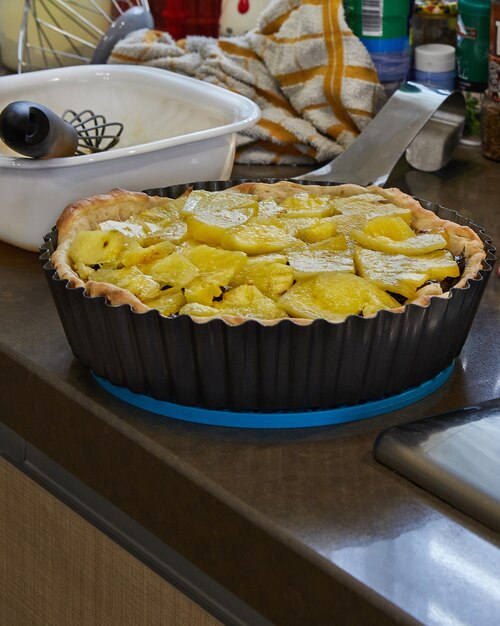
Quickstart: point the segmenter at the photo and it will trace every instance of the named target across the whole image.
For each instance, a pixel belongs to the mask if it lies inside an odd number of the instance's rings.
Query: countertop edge
[[[359,623],[359,619],[370,620],[370,624],[418,624],[409,615],[327,560],[273,526],[255,511],[227,492],[213,485],[198,472],[179,463],[173,454],[168,465],[154,453],[154,443],[144,446],[143,437],[106,409],[98,405],[86,407],[70,385],[56,377],[50,378],[40,365],[0,342],[0,394],[4,424],[151,532],[161,540],[274,623],[321,624],[327,619],[341,619],[344,625]],[[132,494],[129,487],[140,475],[144,483],[155,487],[157,499],[164,502],[164,507],[149,506],[143,489]],[[128,460],[119,481],[113,473],[116,464],[108,462],[112,444],[114,453]],[[87,443],[92,449],[91,463],[86,455],[76,456],[74,450],[85,451]],[[48,422],[46,410],[48,401],[53,405]],[[189,520],[189,533],[185,532],[185,519]],[[9,390],[4,387],[8,379],[11,383]],[[163,481],[156,480],[159,475],[165,476]],[[30,390],[29,397],[25,392],[27,385]],[[175,516],[165,514],[175,510]],[[241,557],[246,567],[241,569]]]

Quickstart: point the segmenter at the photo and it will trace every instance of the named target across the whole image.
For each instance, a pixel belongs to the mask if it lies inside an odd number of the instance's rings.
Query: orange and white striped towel
[[[272,0],[260,17],[257,28],[242,36],[216,39],[191,35],[178,43],[166,32],[147,30],[135,31],[115,46],[108,63],[129,63],[150,65],[189,75],[241,93],[256,102],[261,107],[262,117],[258,124],[242,132],[238,138],[236,162],[252,164],[311,164],[324,162],[340,154],[368,124],[384,100],[384,92],[369,54],[363,45],[346,24],[341,0]]]

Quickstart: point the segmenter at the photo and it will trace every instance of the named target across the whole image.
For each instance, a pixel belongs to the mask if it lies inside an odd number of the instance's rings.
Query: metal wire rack
[[[18,40],[18,73],[55,67],[91,63],[95,50],[115,21],[132,7],[140,7],[149,12],[148,0],[25,0],[23,12],[23,17]]]

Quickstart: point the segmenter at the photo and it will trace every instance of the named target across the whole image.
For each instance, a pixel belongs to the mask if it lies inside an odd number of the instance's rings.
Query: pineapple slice
[[[275,300],[291,287],[294,281],[294,273],[292,268],[284,262],[268,260],[260,256],[252,258],[249,258],[247,262],[239,272],[232,279],[232,285],[254,284],[263,294]]]
[[[288,262],[287,256],[285,251],[283,252],[278,252],[268,253],[257,255],[253,255],[247,258],[246,256],[247,262],[257,263],[264,262],[268,263],[273,262],[284,264]],[[302,242],[296,242],[299,244]]]
[[[229,190],[211,192],[204,190],[198,190],[192,191],[185,201],[182,212],[185,216],[194,214],[217,213],[217,212],[224,213],[228,211],[236,210],[241,211],[250,208],[252,215],[257,215],[259,207],[258,201],[255,196]]]
[[[314,300],[314,287],[316,276],[313,276],[304,280],[300,280],[295,283],[278,301],[279,306],[283,308],[290,317],[298,318],[313,319],[320,318],[338,322],[343,320],[345,315],[331,311],[324,307],[322,303]]]
[[[351,239],[365,247],[374,250],[391,254],[398,254],[412,256],[421,256],[437,250],[441,250],[445,248],[447,244],[446,238],[439,234],[427,233],[411,236],[406,239],[398,241],[379,235],[371,235],[359,230],[353,230],[351,233]]]
[[[189,235],[198,240],[213,245],[219,245],[221,238],[227,229],[244,223],[258,212],[258,201],[254,196],[231,191],[211,192],[203,190],[192,191],[185,203],[182,212],[185,218]]]
[[[220,311],[214,307],[205,305],[197,302],[193,302],[185,304],[180,310],[179,313],[181,315],[188,315],[198,317],[203,317],[216,316],[220,315]]]
[[[247,258],[244,252],[238,251],[230,251],[212,247],[205,245],[199,245],[195,246],[184,246],[180,252],[204,274],[215,274],[220,285],[228,285],[235,273],[237,273],[244,264]]]
[[[140,299],[143,300],[154,298],[160,294],[160,287],[157,281],[142,272],[135,266],[130,268],[114,269],[107,269],[101,268],[97,270],[93,276],[93,280],[100,282],[106,282],[128,290]]]
[[[303,241],[310,244],[323,241],[331,238],[337,233],[337,226],[334,221],[318,220],[312,224],[298,230],[296,236]]]
[[[310,217],[326,217],[338,214],[339,212],[335,207],[333,200],[330,196],[310,194],[306,192],[303,192],[290,196],[283,201],[280,206],[285,208],[287,217],[297,218]]]
[[[178,219],[168,223],[164,223],[161,227],[147,222],[148,230],[140,240],[143,246],[149,246],[160,243],[167,240],[176,243],[181,243],[187,238],[188,228],[186,222],[180,219]]]
[[[143,248],[138,242],[134,241],[127,248],[123,253],[120,260],[125,267],[138,266],[144,264],[149,264],[170,254],[176,250],[174,244],[169,241],[165,241]]]
[[[149,246],[167,240],[177,243],[183,241],[187,233],[187,226],[184,220],[181,216],[181,210],[186,199],[182,197],[175,200],[169,200],[166,204],[143,211],[137,217],[132,220],[141,226],[144,232],[140,242],[144,246]]]
[[[183,293],[177,288],[173,288],[162,292],[155,298],[144,302],[150,307],[159,310],[161,314],[167,317],[177,314],[181,308],[186,304],[186,299]]]
[[[228,229],[241,225],[248,221],[254,214],[254,209],[251,207],[243,207],[236,209],[223,209],[218,208],[208,209],[203,212],[194,213],[186,216],[186,221],[188,234],[199,241],[214,245],[220,245],[223,237],[225,236]]]
[[[322,272],[355,272],[352,252],[348,250],[347,242],[345,236],[341,234],[326,240],[304,247],[296,247],[290,248],[287,252],[289,263],[293,270],[296,278],[304,278],[318,274]]]
[[[286,315],[283,309],[279,307],[273,300],[267,297],[254,285],[242,285],[230,290],[224,294],[220,302],[214,302],[214,307],[222,313],[238,316],[265,319],[275,319],[285,317]]]
[[[324,274],[317,277],[314,286],[314,297],[325,303],[329,310],[340,310],[352,311],[353,301],[357,300],[360,311],[364,316],[372,314],[382,309],[392,309],[400,307],[400,303],[383,290],[361,277],[352,274],[336,273],[334,274]]]
[[[80,262],[74,263],[74,268],[77,273],[82,280],[86,281],[92,279],[94,274],[96,270],[91,267]]]
[[[337,234],[343,234],[348,237],[353,229],[363,229],[368,221],[367,217],[361,214],[355,214],[351,215],[343,215],[333,216],[332,218],[328,218],[328,220],[334,223],[336,230]]]
[[[186,250],[200,246],[206,244],[201,244],[196,240],[195,239],[188,236],[187,238],[177,245],[177,251],[180,252],[184,253]]]
[[[280,220],[279,227],[285,228],[288,233],[294,237],[296,237],[300,231],[301,231],[321,222],[319,218],[304,217],[306,218],[289,218],[285,216]]]
[[[267,199],[258,201],[258,217],[267,218],[275,216],[285,212],[285,208],[277,204],[274,199]]]
[[[212,304],[213,299],[219,297],[222,292],[220,285],[220,281],[212,277],[198,276],[187,285],[184,290],[185,299],[187,303],[191,303],[195,302],[209,306]]]
[[[325,240],[311,244],[308,247],[309,250],[314,251],[318,250],[321,251],[325,250],[330,251],[342,251],[347,250],[347,242],[346,237],[342,234],[340,234]]]
[[[153,233],[161,230],[163,226],[175,222],[179,222],[179,208],[176,208],[175,201],[171,201],[167,204],[144,211],[138,215],[130,218],[125,221],[111,220],[107,220],[99,224],[99,228],[104,231],[116,230],[129,237],[139,240],[149,236]],[[157,241],[146,244],[157,243]]]
[[[383,197],[376,194],[367,193],[358,195],[353,197],[337,198],[332,201],[338,212],[344,215],[361,215],[368,219],[379,216],[383,216],[392,215],[402,217],[409,225],[411,221],[411,210],[397,206],[389,202]]]
[[[167,204],[147,210],[124,221],[112,220],[107,220],[99,224],[99,228],[104,231],[116,230],[128,236],[139,240],[153,232],[161,230],[162,226],[179,220],[179,209],[173,204]]]
[[[166,199],[165,204],[148,209],[142,212],[137,216],[136,221],[151,224],[159,224],[170,223],[178,220],[186,201],[187,200],[183,197],[176,199]]]
[[[74,264],[81,263],[88,266],[106,263],[116,264],[123,250],[129,242],[128,238],[120,232],[116,231],[108,231],[95,230],[91,231],[80,231],[75,237],[70,247],[69,254]]]
[[[392,254],[356,247],[354,255],[355,264],[359,275],[371,281],[382,289],[399,294],[409,299],[413,298],[417,289],[429,280],[441,281],[448,277],[457,277],[460,273],[458,266],[450,252],[446,250],[440,250],[419,256],[407,256],[400,254]]]
[[[358,314],[370,315],[379,310],[395,308],[400,306],[396,300],[364,279],[351,273],[334,272],[318,275],[296,283],[287,293],[278,300],[278,305],[284,308],[290,316],[309,319],[321,318],[336,322],[343,321],[347,315]]]
[[[145,271],[162,286],[169,285],[172,287],[183,287],[193,280],[199,273],[199,269],[183,255],[178,252],[174,253],[151,264]]]
[[[414,232],[407,222],[398,216],[389,215],[387,216],[380,216],[373,218],[368,221],[363,229],[363,232],[371,236],[380,236],[397,241],[401,241],[409,238],[415,236]]]
[[[130,238],[139,239],[147,235],[148,230],[146,229],[144,224],[136,223],[130,220],[125,221],[111,220],[107,220],[100,223],[99,226],[100,230],[108,232],[109,231],[117,231]]]
[[[276,218],[263,219],[259,218],[253,218],[246,223],[232,228],[225,232],[220,241],[221,247],[230,250],[239,250],[252,255],[261,254],[280,251],[289,246],[296,240],[284,229],[276,225],[277,221]]]

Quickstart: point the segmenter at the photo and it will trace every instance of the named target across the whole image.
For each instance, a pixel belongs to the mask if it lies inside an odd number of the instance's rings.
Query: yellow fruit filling
[[[415,294],[416,290],[429,280],[441,281],[448,277],[458,277],[460,273],[458,266],[450,252],[445,249],[414,257],[401,254],[388,254],[383,252],[357,247],[354,254],[355,263],[358,274],[384,290],[401,295],[410,300]]]
[[[82,279],[104,282],[128,290],[148,306],[166,316],[187,315],[204,318],[226,316],[272,320],[286,317],[340,321],[351,315],[371,316],[384,309],[397,309],[413,300],[418,290],[429,281],[448,281],[461,275],[456,259],[447,248],[449,239],[443,230],[419,233],[411,226],[411,210],[393,205],[380,195],[368,193],[347,197],[337,197],[299,192],[283,200],[265,199],[230,190],[216,192],[197,190],[136,215],[128,220],[106,220],[93,230],[79,232],[72,242],[69,253],[72,266]]]

